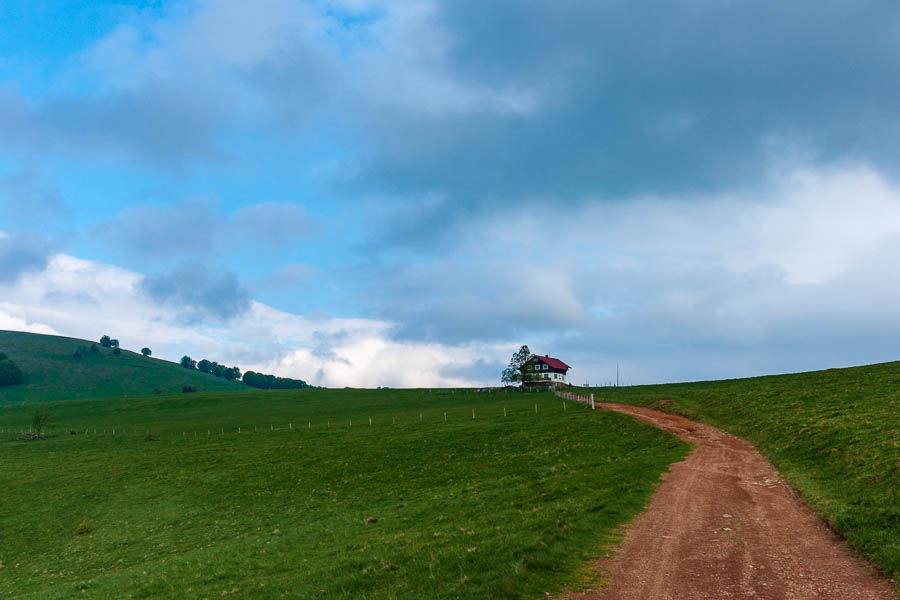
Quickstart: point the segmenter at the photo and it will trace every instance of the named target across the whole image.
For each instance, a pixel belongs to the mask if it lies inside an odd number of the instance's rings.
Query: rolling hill
[[[241,382],[229,381],[196,371],[187,370],[172,362],[148,357],[123,349],[119,355],[114,355],[112,349],[100,347],[98,343],[80,339],[0,330],[0,351],[6,354],[24,372],[25,380],[22,384],[0,387],[0,405],[22,402],[41,402],[82,398],[91,398],[151,394],[156,391],[164,393],[180,392],[184,385],[193,386],[197,391],[242,390],[247,388]],[[80,358],[72,356],[80,346],[90,348],[93,344],[99,348],[97,353],[88,352]]]

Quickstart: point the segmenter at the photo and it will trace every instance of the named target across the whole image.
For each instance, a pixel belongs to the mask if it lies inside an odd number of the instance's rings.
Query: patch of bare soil
[[[715,428],[680,417],[638,407],[603,403],[597,407],[622,412],[672,433],[697,447],[683,462],[673,464],[653,498],[650,507],[631,524],[615,557],[596,561],[596,567],[609,575],[609,587],[565,597],[569,599],[588,600],[790,599],[893,600],[893,585],[852,554],[845,543],[800,499],[752,444]]]

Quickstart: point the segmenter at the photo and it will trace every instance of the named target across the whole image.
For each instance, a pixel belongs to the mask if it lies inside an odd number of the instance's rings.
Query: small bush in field
[[[80,524],[78,525],[77,530],[77,534],[81,535],[89,532],[89,529],[86,520],[82,520]]]

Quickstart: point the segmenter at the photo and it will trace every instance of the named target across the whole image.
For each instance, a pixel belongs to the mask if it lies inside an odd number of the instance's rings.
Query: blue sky
[[[630,383],[730,377],[894,360],[898,328],[896,265],[900,231],[897,8],[895,3],[824,1],[813,10],[793,3],[625,2],[390,2],[373,0],[204,2],[5,2],[0,15],[0,327],[94,338],[108,332],[136,348],[152,343],[158,356],[177,359],[184,352],[328,385],[456,385],[492,383],[520,343],[567,360],[578,383],[611,381],[618,363]]]

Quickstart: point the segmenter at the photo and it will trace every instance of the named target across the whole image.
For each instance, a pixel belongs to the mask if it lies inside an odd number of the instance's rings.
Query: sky
[[[571,364],[570,382],[598,384],[632,384],[742,377],[896,360],[900,333],[900,4],[885,1],[745,2],[696,0],[571,2],[319,0],[143,1],[10,0],[0,4],[0,328],[95,339],[107,333],[134,351],[148,345],[158,357],[177,360],[184,354],[333,387],[497,385],[503,368],[521,344]]]

